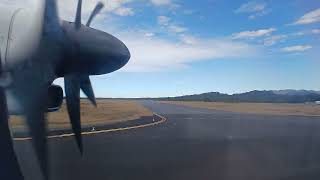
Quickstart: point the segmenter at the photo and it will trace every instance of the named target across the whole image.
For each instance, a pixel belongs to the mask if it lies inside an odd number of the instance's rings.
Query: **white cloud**
[[[145,33],[144,36],[147,37],[152,37],[156,35],[153,33]]]
[[[316,34],[320,34],[320,29],[311,29],[313,30],[308,30],[302,31],[291,33],[278,35],[274,35],[268,36],[263,39],[263,44],[266,46],[271,46],[276,44],[279,43],[285,42],[287,39],[294,38],[301,36],[311,35]]]
[[[182,33],[187,31],[188,29],[184,27],[177,25],[170,25],[168,28],[170,32],[178,33]]]
[[[134,15],[134,11],[130,8],[125,7],[121,7],[121,8],[116,9],[114,13],[120,16],[130,16]]]
[[[171,20],[172,19],[166,16],[158,16],[157,20],[159,25],[164,26],[168,26]]]
[[[193,45],[197,44],[199,43],[199,39],[193,36],[189,35],[181,35],[180,38],[181,41],[186,44]]]
[[[109,32],[116,35],[127,45],[130,50],[132,57],[128,64],[123,71],[132,72],[142,72],[163,71],[176,68],[186,67],[195,62],[209,60],[215,60],[225,58],[237,59],[243,57],[248,57],[256,55],[259,53],[259,48],[243,42],[235,42],[229,39],[195,38],[189,35],[184,35],[174,34],[178,40],[169,40],[158,37],[150,31],[146,31],[124,30],[127,32],[121,32],[116,27]],[[76,9],[77,1],[69,0],[59,0],[59,4],[61,16],[65,19],[73,21],[74,19]],[[106,7],[103,12],[110,12],[115,13],[118,9],[127,7],[130,0],[104,0]],[[83,1],[83,19],[85,20],[91,12],[98,0],[93,0],[89,1]],[[183,32],[187,31],[187,28],[174,24],[167,16],[167,24],[164,20],[162,23],[167,29],[176,32]],[[109,30],[110,26],[105,26]]]
[[[274,28],[270,28],[268,29],[262,29],[254,31],[245,31],[233,34],[232,37],[232,39],[255,39],[255,38],[269,35],[273,32],[277,30]]]
[[[187,31],[188,29],[185,27],[178,25],[175,24],[171,22],[171,18],[166,16],[158,16],[157,19],[158,24],[161,26],[166,27],[166,28],[169,32],[178,33],[182,33]]]
[[[315,29],[311,30],[312,33],[315,34],[320,34],[320,29]]]
[[[250,20],[252,20],[265,15],[269,14],[271,11],[269,10],[265,10],[251,15],[248,17]]]
[[[271,12],[270,9],[267,9],[267,4],[264,2],[260,2],[252,1],[241,5],[236,11],[235,9],[235,13],[242,13],[251,14],[247,17],[252,20],[252,19],[256,19],[258,17],[263,16]]]
[[[235,12],[238,13],[247,13],[260,12],[264,10],[265,10],[266,6],[266,3],[262,2],[256,2],[252,1],[241,5]]]
[[[311,30],[306,30],[297,32],[290,34],[293,36],[300,36],[309,35],[320,34],[320,29],[313,29]]]
[[[312,46],[308,45],[299,45],[295,46],[291,46],[282,48],[281,51],[286,52],[302,52],[308,50],[312,48]]]
[[[155,36],[151,38],[147,37],[143,34],[140,35],[135,32],[129,33],[120,33],[119,36],[129,48],[131,53],[131,59],[128,64],[124,67],[123,71],[130,72],[142,72],[165,71],[169,69],[173,69],[185,67],[189,67],[190,63],[207,60],[213,60],[225,58],[232,58],[237,59],[243,57],[248,57],[256,55],[259,53],[259,48],[250,45],[246,43],[236,42],[226,39],[197,39],[198,43],[192,44],[188,44],[188,43],[164,39]]]
[[[317,9],[307,13],[300,18],[295,22],[292,24],[296,25],[309,24],[317,22],[320,22],[320,8]]]
[[[172,4],[171,0],[150,0],[150,1],[153,5],[160,6],[171,5]]]
[[[301,32],[297,32],[290,34],[293,36],[302,36],[308,34],[308,32],[306,31],[299,31]]]
[[[285,35],[275,35],[267,37],[263,40],[263,44],[266,46],[271,46],[275,44],[280,42],[284,42],[287,38],[289,36]]]
[[[195,10],[188,9],[186,10],[181,11],[183,12],[183,14],[187,15],[191,15],[195,13]]]

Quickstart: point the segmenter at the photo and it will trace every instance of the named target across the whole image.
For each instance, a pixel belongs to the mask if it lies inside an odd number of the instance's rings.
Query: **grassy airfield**
[[[194,101],[196,102],[176,101],[162,101],[162,103],[166,103],[186,106],[198,108],[203,108],[233,112],[241,113],[258,114],[269,115],[298,116],[320,116],[320,105],[310,104],[293,104],[275,103],[277,104],[271,103],[234,103],[212,102],[202,102]]]
[[[96,109],[88,100],[82,99],[81,102],[81,121],[83,126],[102,125],[119,122],[133,120],[137,119],[144,116],[153,116],[152,112],[137,103],[133,101],[115,100],[97,100],[98,107]],[[65,102],[59,111],[50,113],[48,115],[49,128],[71,128]],[[17,116],[10,116],[10,124],[12,128],[17,129],[25,129],[25,125],[24,121],[21,117]]]

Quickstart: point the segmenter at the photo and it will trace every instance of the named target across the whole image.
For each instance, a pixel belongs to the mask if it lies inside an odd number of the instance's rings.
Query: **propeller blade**
[[[40,88],[32,88],[27,90],[31,91],[33,91],[24,96],[28,96],[25,103],[26,106],[24,116],[25,114],[26,121],[30,131],[30,134],[32,138],[34,148],[40,164],[40,167],[42,171],[45,178],[46,179],[48,179],[48,163],[47,150],[48,152],[47,145],[47,130],[46,109],[47,101],[46,103],[47,95],[47,89],[38,87]]]
[[[83,147],[81,134],[82,130],[81,129],[80,110],[80,82],[78,78],[73,76],[69,76],[65,77],[65,88],[67,107],[69,116],[73,131],[75,135],[76,141],[81,154],[83,154]]]
[[[93,89],[91,83],[89,76],[84,76],[80,77],[80,87],[81,89],[84,93],[89,99],[94,106],[97,106],[95,97]]]
[[[79,29],[81,26],[81,18],[82,4],[82,0],[78,0],[77,10],[76,14],[75,23],[76,28]]]
[[[11,179],[22,180],[24,179],[16,156],[15,154],[12,140],[8,124],[8,113],[6,99],[5,93],[3,88],[0,88],[0,141],[0,160],[1,158],[0,165],[0,179]]]
[[[102,2],[98,2],[91,14],[86,24],[86,26],[90,27],[90,25],[92,21],[97,14],[99,14],[99,12],[103,9],[104,5]]]
[[[30,68],[20,68],[18,72],[12,74],[12,80],[13,84],[7,89],[14,97],[16,105],[23,108],[21,113],[25,118],[31,136],[34,149],[42,172],[45,179],[49,178],[48,158],[47,137],[47,125],[46,116],[48,92],[48,83],[43,81],[43,69],[39,68],[43,64],[35,64]],[[4,114],[7,114],[6,107]],[[0,112],[1,114],[4,112]]]
[[[27,113],[26,116],[27,123],[30,130],[31,136],[33,140],[34,147],[39,161],[41,169],[45,177],[45,179],[48,179],[48,168],[47,145],[47,141],[46,134],[47,130],[46,123],[46,118],[44,113],[45,112],[40,110],[36,107],[35,107]]]
[[[52,35],[61,35],[62,31],[62,29],[57,27],[60,27],[60,22],[58,13],[57,4],[56,0],[44,0],[44,3],[42,8],[39,9],[43,12],[39,13],[39,14],[43,14],[44,18],[45,19],[42,21],[46,23],[43,23],[43,28],[44,32],[49,33]]]

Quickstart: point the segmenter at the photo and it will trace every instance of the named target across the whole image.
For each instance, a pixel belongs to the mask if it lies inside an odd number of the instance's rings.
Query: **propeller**
[[[82,132],[81,127],[80,104],[80,88],[94,106],[97,106],[91,82],[89,76],[70,75],[65,77],[65,92],[66,96],[67,108],[70,120],[75,137],[80,153],[83,154],[83,146],[81,134]],[[75,28],[76,30],[80,29],[82,25],[81,18],[82,4],[82,0],[78,0],[77,10],[76,14],[75,23]],[[86,24],[89,28],[91,23],[96,16],[103,8],[104,6],[102,2],[98,2],[91,14]]]
[[[91,102],[95,107],[97,106],[95,97],[93,89],[91,83],[89,76],[84,76],[80,77],[80,87],[83,92],[84,92]]]
[[[22,114],[25,118],[27,125],[29,128],[32,139],[33,146],[43,174],[45,179],[49,178],[47,138],[47,116],[46,116],[48,92],[48,82],[43,82],[43,74],[49,69],[43,68],[50,64],[45,60],[30,63],[22,69],[14,69],[9,72],[4,72],[2,65],[1,54],[0,55],[0,148],[0,179],[15,179],[19,180],[23,178],[15,153],[8,123],[8,107],[6,101],[6,90],[8,89],[15,99],[18,106],[24,107]],[[80,89],[84,92],[92,104],[96,106],[96,102],[95,97],[89,76],[77,75],[69,75],[65,77],[65,89],[68,112],[77,144],[80,152],[83,153],[83,149],[81,133],[80,108]],[[55,31],[59,25],[55,0],[45,0],[44,7],[44,20],[43,26],[44,32],[53,34],[59,36],[62,31]],[[75,21],[75,30],[81,29],[81,16],[82,0],[78,0],[77,11]],[[99,1],[90,16],[86,25],[89,26],[94,18],[102,9],[104,5]]]
[[[34,147],[40,164],[40,167],[46,180],[47,178],[48,180],[48,172],[47,141],[47,121],[46,114],[43,112],[46,112],[46,104],[48,103],[43,103],[47,97],[47,89],[43,88],[37,89],[39,90],[31,88],[31,89],[35,91],[29,95],[33,98],[28,101],[33,101],[28,103],[28,107],[25,114],[27,124],[30,130],[30,134],[32,138]]]
[[[98,2],[98,3],[95,7],[90,16],[86,24],[86,26],[90,27],[90,25],[92,21],[97,14],[99,14],[99,12],[103,9],[104,5],[102,2]]]
[[[8,113],[8,109],[6,99],[5,91],[4,87],[8,84],[4,75],[2,67],[1,54],[0,55],[0,148],[1,146],[0,153],[0,160],[1,158],[0,167],[0,179],[23,179],[23,176],[16,156],[14,151],[13,144],[10,132],[8,121],[9,118]],[[1,162],[5,162],[6,164],[1,163]]]
[[[1,146],[0,153],[0,160],[1,158],[0,167],[0,179],[23,179],[23,176],[18,163],[17,158],[14,152],[13,144],[12,140],[8,123],[8,112],[5,93],[4,88],[0,87],[0,112],[1,110],[0,117],[0,148]]]
[[[81,18],[82,4],[82,0],[78,0],[77,10],[76,14],[75,23],[76,29],[79,29],[81,26]]]
[[[46,116],[48,92],[48,84],[43,79],[44,71],[46,71],[49,63],[45,60],[35,62],[33,58],[29,58],[19,64],[22,68],[17,68],[5,69],[0,55],[0,148],[0,179],[9,179],[22,180],[24,179],[15,154],[11,135],[8,123],[9,118],[8,113],[7,97],[5,92],[10,93],[15,100],[16,105],[23,108],[21,113],[25,118],[32,140],[33,146],[35,150],[36,156],[39,162],[41,170],[45,179],[49,177],[47,141],[47,125]],[[60,28],[51,28],[54,27],[59,27],[59,22],[56,9],[56,2],[53,0],[46,0],[42,3],[43,7],[38,9],[40,14],[44,16],[42,28],[45,33],[51,33],[58,36],[61,31],[55,31]],[[35,39],[36,42],[39,39]]]
[[[72,126],[73,131],[75,135],[76,141],[81,154],[83,153],[83,149],[81,133],[81,129],[80,112],[80,82],[78,78],[74,78],[73,76],[66,76],[65,79],[65,89],[67,106],[68,112]]]
[[[84,76],[80,77],[80,87],[81,89],[89,99],[94,106],[97,106],[94,93],[93,90],[89,76]],[[98,2],[91,14],[86,24],[86,26],[90,27],[92,20],[97,16],[95,15],[99,14],[102,9],[103,9],[104,5],[102,2]]]
[[[48,84],[42,80],[43,70],[43,64],[35,64],[32,66],[24,69],[20,69],[19,72],[13,71],[13,82],[8,89],[14,100],[17,106],[24,107],[21,112],[21,115],[23,115],[26,121],[35,151],[41,170],[45,179],[48,179],[49,175],[48,161],[47,136],[47,120],[46,116],[48,93]],[[6,111],[8,107],[5,107],[2,101],[1,113]],[[4,99],[6,96],[0,93],[0,99]],[[2,131],[0,137],[4,137]]]

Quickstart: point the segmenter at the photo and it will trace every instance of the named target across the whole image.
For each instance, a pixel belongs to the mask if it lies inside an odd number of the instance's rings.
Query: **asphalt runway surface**
[[[159,103],[151,101],[140,101],[144,106],[165,117],[167,121],[154,126],[121,131],[88,135],[84,135],[84,156],[81,157],[73,137],[54,138],[49,140],[50,180],[177,180],[299,180],[320,179],[320,117],[251,115],[193,108]],[[41,180],[41,174],[33,150],[31,141],[14,141],[19,161],[26,180]]]

